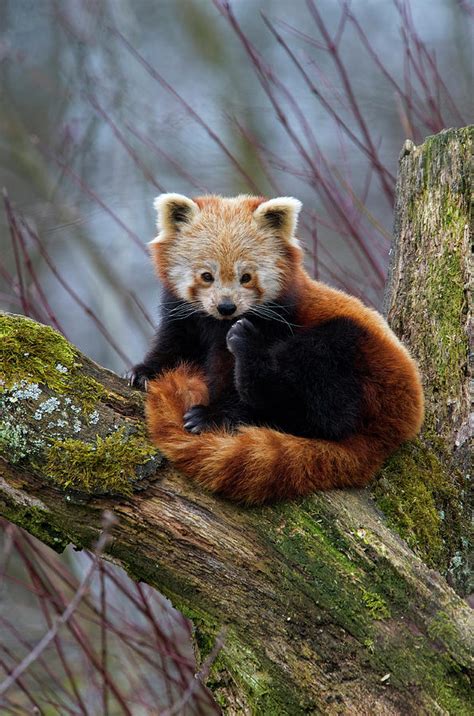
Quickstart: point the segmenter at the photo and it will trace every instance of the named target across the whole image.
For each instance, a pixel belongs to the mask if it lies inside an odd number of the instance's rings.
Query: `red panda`
[[[380,314],[353,297],[310,278],[303,268],[302,252],[295,234],[301,202],[289,197],[270,199],[242,195],[234,198],[207,196],[191,199],[178,194],[163,194],[154,201],[158,214],[158,237],[151,242],[151,253],[164,289],[160,326],[148,355],[132,372],[131,385],[147,388],[146,413],[150,437],[177,468],[205,488],[233,500],[251,504],[294,498],[319,490],[366,485],[391,452],[419,432],[423,418],[423,394],[417,366]]]

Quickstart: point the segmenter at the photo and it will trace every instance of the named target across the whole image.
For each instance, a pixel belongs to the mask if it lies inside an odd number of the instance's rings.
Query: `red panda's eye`
[[[251,275],[248,273],[244,273],[241,277],[240,282],[243,284],[247,283],[251,281]]]
[[[204,281],[208,283],[212,283],[214,280],[214,279],[211,273],[207,272],[203,272],[201,275],[201,277]]]

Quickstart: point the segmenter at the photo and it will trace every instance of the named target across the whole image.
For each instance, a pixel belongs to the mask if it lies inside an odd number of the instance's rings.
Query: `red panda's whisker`
[[[179,316],[174,318],[174,317],[172,318],[170,322],[178,321],[179,320],[183,320],[193,314],[186,314],[188,315]],[[192,313],[196,313],[199,311],[196,311]]]
[[[253,306],[249,308],[249,312],[253,313],[269,320],[282,323],[288,326],[292,334],[293,332],[293,327],[303,327],[296,324],[292,323],[288,321],[282,316],[272,309],[270,308],[264,308],[261,306]]]
[[[170,309],[167,309],[167,315],[171,315],[174,313],[188,312],[189,311],[196,307],[200,307],[202,305],[196,301],[190,301],[185,303],[180,301],[178,305]]]
[[[202,312],[202,308],[200,306],[196,307],[191,306],[184,306],[185,310],[178,311],[173,309],[168,313],[168,317],[170,321],[181,320],[197,313]]]
[[[264,309],[259,308],[256,310],[254,312],[270,319],[284,323],[290,327],[303,327],[303,326],[291,322],[284,318],[285,317],[270,308]]]

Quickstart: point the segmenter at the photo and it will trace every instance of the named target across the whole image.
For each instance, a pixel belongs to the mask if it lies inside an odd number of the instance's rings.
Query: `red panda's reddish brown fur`
[[[208,397],[204,375],[191,365],[183,365],[149,382],[146,412],[151,439],[178,468],[205,488],[235,500],[251,504],[306,495],[317,490],[365,485],[390,453],[406,440],[414,437],[420,429],[423,418],[423,396],[420,377],[415,363],[379,314],[368,308],[357,299],[309,278],[303,268],[299,250],[289,245],[287,255],[277,260],[287,263],[283,280],[291,283],[298,307],[296,323],[310,328],[335,317],[350,318],[364,329],[365,338],[361,346],[365,375],[363,383],[363,426],[358,434],[338,442],[298,437],[268,428],[245,426],[233,434],[221,429],[195,434],[188,433],[183,426],[183,414],[195,404],[206,404]],[[162,254],[155,259],[159,273],[164,277],[166,270]],[[256,207],[261,200],[255,199]]]

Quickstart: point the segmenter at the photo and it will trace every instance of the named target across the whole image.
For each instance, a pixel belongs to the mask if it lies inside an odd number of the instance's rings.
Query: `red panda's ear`
[[[200,211],[198,205],[191,199],[183,195],[175,193],[164,193],[154,199],[154,207],[157,212],[157,227],[160,233],[167,235],[175,233],[186,224],[191,223],[195,216]],[[159,241],[162,237],[158,236],[153,242]]]
[[[272,231],[277,235],[293,245],[298,246],[298,241],[295,237],[295,233],[298,219],[302,204],[299,200],[291,197],[278,197],[264,202],[259,205],[253,214],[254,219],[261,227]]]

